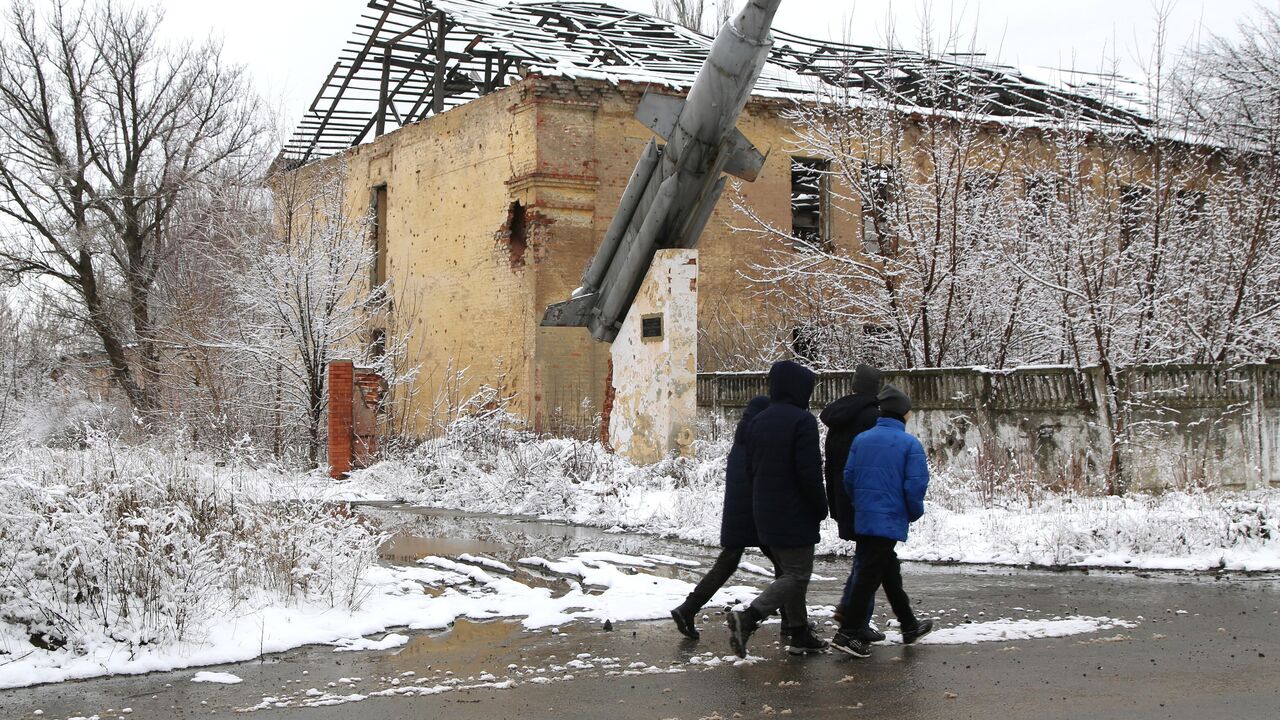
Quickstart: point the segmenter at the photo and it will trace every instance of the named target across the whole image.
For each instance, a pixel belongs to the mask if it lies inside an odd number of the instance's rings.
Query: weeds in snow
[[[79,651],[101,643],[117,643],[132,649],[187,640],[200,641],[203,623],[256,602],[317,602],[340,608],[358,605],[361,574],[377,559],[378,531],[354,518],[312,502],[258,500],[234,482],[233,472],[191,462],[177,454],[135,449],[116,452],[103,442],[82,451],[28,450],[10,458],[0,472],[0,494],[7,502],[0,516],[0,626],[0,655],[17,652],[13,639],[20,636],[34,646]]]

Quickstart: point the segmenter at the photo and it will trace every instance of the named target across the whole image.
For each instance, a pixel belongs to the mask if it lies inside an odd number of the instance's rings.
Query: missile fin
[[[731,150],[723,171],[750,182],[754,182],[762,169],[767,157],[758,151],[750,141],[735,127],[729,141]]]
[[[595,307],[599,298],[598,293],[590,293],[562,302],[553,304],[548,307],[540,324],[544,327],[585,327],[592,311]]]
[[[678,97],[646,92],[639,104],[635,117],[664,140],[668,140],[673,133],[684,107],[685,101]]]

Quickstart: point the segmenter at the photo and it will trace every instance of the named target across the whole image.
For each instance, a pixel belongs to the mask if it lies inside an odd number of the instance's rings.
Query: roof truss
[[[690,86],[708,52],[712,39],[664,20],[594,2],[572,1],[499,4],[480,0],[370,0],[356,30],[282,151],[282,159],[296,165],[339,152],[387,132],[508,86],[527,73],[594,76],[678,86]],[[943,109],[980,107],[985,115],[1044,118],[1081,117],[1090,122],[1127,125],[1144,122],[1137,114],[1078,91],[1040,83],[971,55],[932,58],[913,52],[818,41],[775,30],[775,47],[756,90],[799,99],[812,95],[817,81],[877,95],[904,106]]]

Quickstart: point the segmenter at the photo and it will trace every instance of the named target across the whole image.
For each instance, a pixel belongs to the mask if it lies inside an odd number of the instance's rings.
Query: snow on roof
[[[681,89],[691,86],[714,39],[662,19],[596,2],[582,1],[497,3],[480,0],[370,0],[362,21],[280,155],[294,165],[339,152],[383,133],[499,90],[529,74],[652,84]],[[1044,83],[971,53],[932,57],[916,52],[814,40],[774,30],[775,45],[755,89],[758,96],[811,100],[822,85],[849,90],[853,97],[872,97],[912,110],[934,112],[958,108],[995,119],[1040,123],[1071,117],[1093,124],[1130,127],[1143,122],[1135,101],[1098,92],[1098,77],[1086,82]]]

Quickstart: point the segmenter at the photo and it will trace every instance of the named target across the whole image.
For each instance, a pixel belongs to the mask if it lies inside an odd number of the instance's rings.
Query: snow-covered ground
[[[1004,565],[1110,567],[1197,571],[1209,570],[1280,571],[1280,489],[1240,492],[1204,490],[1113,497],[1016,490],[978,490],[973,479],[944,471],[934,476],[926,503],[927,511],[898,552],[903,559]],[[320,486],[316,491],[327,498],[399,500],[428,506],[507,514],[521,514],[594,526],[660,534],[715,545],[718,541],[726,447],[703,447],[697,460],[673,459],[652,467],[637,467],[593,444],[567,440],[539,440],[512,431],[476,444],[474,436],[452,437],[424,446],[408,456],[355,473],[346,483]],[[837,538],[833,522],[826,522],[819,552],[847,554],[851,546]]]
[[[319,503],[283,499],[298,493],[289,474],[221,465],[200,456],[142,448],[125,450],[103,442],[84,450],[23,449],[0,462],[0,495],[6,504],[0,514],[0,687],[117,673],[134,673],[254,657],[262,653],[349,634],[361,624],[348,610],[379,594],[370,581],[382,571],[373,567],[382,538],[379,530],[358,518]]]
[[[237,662],[306,645],[328,644],[337,652],[390,650],[407,644],[409,636],[389,629],[432,630],[448,628],[457,618],[518,620],[525,629],[555,631],[569,624],[661,620],[689,593],[692,583],[655,574],[658,564],[696,565],[695,561],[679,558],[634,557],[612,553],[584,552],[553,560],[537,557],[521,558],[519,565],[555,575],[564,585],[555,589],[542,584],[529,584],[516,578],[514,569],[497,571],[493,559],[471,556],[423,558],[417,567],[373,567],[360,580],[365,600],[355,609],[326,607],[315,603],[269,604],[213,620],[197,638],[153,647],[129,648],[110,642],[73,651],[28,650],[0,664],[0,688],[107,675],[131,674]],[[960,624],[935,633],[921,642],[940,644],[965,644],[1061,637],[1136,626],[1135,621],[1082,615],[1041,617],[1028,611],[1026,616]],[[759,588],[741,585],[723,588],[712,601],[722,607],[752,598]],[[240,678],[230,673],[197,672],[192,682],[237,683]],[[22,648],[25,638],[0,635],[0,648]],[[811,606],[813,617],[831,617],[831,606]],[[737,662],[737,658],[725,657],[706,662]],[[887,642],[898,642],[898,636],[891,630]]]
[[[551,630],[570,623],[662,619],[692,586],[663,574],[660,565],[694,566],[693,560],[665,555],[628,556],[597,551],[552,558],[529,556],[514,565],[475,553],[425,558],[417,567],[384,567],[373,562],[383,537],[379,528],[324,501],[342,499],[396,499],[433,506],[541,517],[625,531],[656,533],[714,545],[718,536],[724,448],[704,448],[700,460],[673,460],[648,468],[635,467],[591,444],[567,440],[538,440],[519,433],[461,428],[446,438],[334,484],[322,475],[221,464],[199,455],[102,446],[76,451],[33,450],[11,457],[0,470],[0,490],[7,502],[0,527],[0,687],[235,662],[308,644],[328,643],[337,653],[395,649],[410,640],[392,629],[444,629],[457,618],[517,618],[528,630]],[[962,479],[943,473],[931,488],[927,514],[899,552],[905,558],[981,563],[1195,569],[1280,570],[1280,492],[1182,492],[1122,498],[977,492]],[[998,618],[936,634],[929,642],[961,643],[1049,637],[1131,626],[1129,620],[1068,616]],[[720,604],[751,597],[757,589],[743,584],[721,592]],[[820,550],[847,553],[828,522]],[[554,584],[522,582],[528,570],[556,577]],[[746,568],[757,586],[771,573],[765,568]]]
[[[615,555],[610,563],[587,553],[553,561],[533,557],[520,560],[523,566],[549,568],[566,581],[562,590],[529,585],[488,567],[490,563],[439,557],[424,558],[419,567],[371,567],[359,582],[363,600],[356,608],[332,607],[316,602],[290,603],[278,600],[249,605],[227,616],[214,618],[201,632],[187,639],[148,647],[127,647],[111,640],[82,647],[77,651],[33,649],[15,625],[0,625],[0,647],[14,657],[0,659],[0,688],[106,675],[129,674],[237,662],[310,644],[332,644],[335,652],[386,650],[404,645],[410,639],[405,634],[385,632],[393,627],[426,630],[446,628],[460,617],[478,620],[501,618],[517,619],[529,630],[556,628],[580,621],[602,622],[661,619],[693,588],[690,583],[641,571],[633,574],[619,568],[654,568],[654,561]],[[726,604],[755,595],[756,590],[746,585],[724,588],[715,600]],[[200,674],[196,682],[234,682],[221,674]]]

